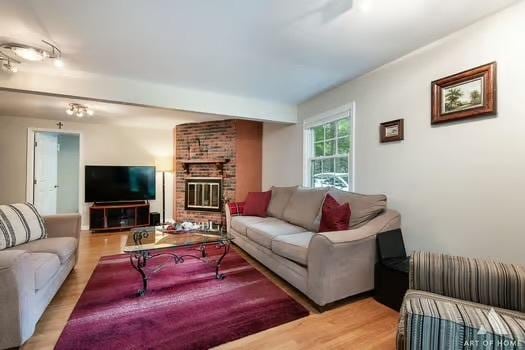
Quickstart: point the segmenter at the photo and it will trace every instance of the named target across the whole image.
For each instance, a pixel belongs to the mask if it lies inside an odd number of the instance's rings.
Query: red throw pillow
[[[321,221],[320,225],[319,232],[328,232],[333,231],[348,230],[349,226],[349,222],[351,214],[351,210],[349,204],[345,203],[341,205],[329,194],[327,194],[323,203]]]
[[[252,216],[267,217],[267,210],[271,197],[272,191],[268,191],[266,192],[249,192],[245,201],[244,205],[243,216]]]

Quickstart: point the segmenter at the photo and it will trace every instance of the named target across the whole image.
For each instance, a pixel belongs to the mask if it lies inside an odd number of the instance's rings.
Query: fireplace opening
[[[222,180],[213,178],[200,178],[198,179],[186,179],[186,184],[185,209],[188,210],[221,212],[222,184]]]

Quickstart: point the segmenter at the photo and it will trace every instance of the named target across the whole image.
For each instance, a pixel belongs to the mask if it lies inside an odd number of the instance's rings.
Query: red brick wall
[[[189,177],[223,177],[223,195],[226,200],[235,200],[236,174],[236,133],[235,120],[207,122],[177,125],[175,129],[176,170],[175,175],[175,218],[177,222],[186,221],[202,222],[211,220],[217,223],[221,223],[221,212],[189,211],[184,210],[185,192],[185,180]],[[216,168],[214,164],[191,164],[190,173],[186,174],[179,161],[189,159],[230,159],[229,163],[225,164],[223,176]],[[200,139],[200,150],[196,138]],[[188,152],[189,145],[191,156]]]

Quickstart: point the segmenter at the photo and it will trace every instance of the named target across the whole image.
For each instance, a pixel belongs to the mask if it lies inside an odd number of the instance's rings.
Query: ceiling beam
[[[36,72],[20,71],[12,75],[6,72],[0,72],[0,88],[16,91],[24,90],[28,92],[59,96],[64,96],[106,102],[120,103],[141,106],[171,109],[222,115],[245,119],[289,123],[297,123],[297,106],[283,103],[206,91],[163,84],[154,83],[82,72],[63,71],[52,74],[40,71]]]

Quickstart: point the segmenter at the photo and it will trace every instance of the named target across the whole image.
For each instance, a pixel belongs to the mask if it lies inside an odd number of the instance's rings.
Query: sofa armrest
[[[34,297],[35,290],[33,269],[30,260],[30,254],[23,250],[4,250],[0,252],[0,305],[2,305],[2,312],[0,312],[0,348],[7,348],[19,346],[32,335],[36,321],[31,302]]]
[[[525,266],[506,264],[489,260],[454,256],[425,252],[415,252],[410,258],[410,289],[425,291],[449,297],[516,311],[525,312]]]
[[[388,209],[364,225],[356,229],[318,233],[318,234],[326,237],[330,242],[335,244],[340,243],[345,243],[365,239],[374,236],[378,233],[400,228],[401,224],[401,218],[399,212],[394,210]]]
[[[81,214],[60,214],[58,215],[54,215],[44,216],[44,220],[47,232],[48,238],[61,237],[73,237],[79,239],[81,226]]]
[[[228,203],[225,203],[225,207],[226,223],[226,227],[227,231],[225,232],[230,232],[231,222],[231,214],[230,209]]]
[[[363,226],[353,230],[317,233],[313,237],[309,244],[307,265],[308,273],[308,293],[316,303],[321,306],[343,298],[374,289],[374,268],[376,257],[376,244],[375,237],[377,233],[394,229],[400,227],[400,214],[393,210],[387,210]]]

